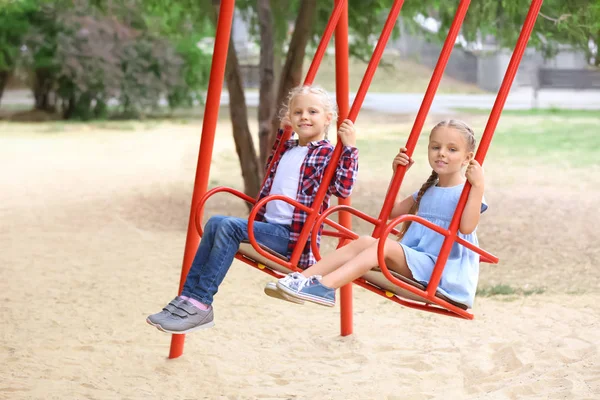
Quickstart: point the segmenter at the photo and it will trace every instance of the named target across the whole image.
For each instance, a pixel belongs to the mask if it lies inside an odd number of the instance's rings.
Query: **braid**
[[[409,211],[408,214],[416,215],[418,210],[421,199],[425,193],[428,189],[436,184],[438,179],[438,174],[433,170],[426,182],[422,185],[417,195],[415,202]],[[401,240],[408,230],[410,226],[412,221],[405,221],[398,235],[398,240]]]

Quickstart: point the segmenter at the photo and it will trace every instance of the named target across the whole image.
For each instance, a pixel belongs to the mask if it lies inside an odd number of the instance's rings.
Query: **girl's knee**
[[[361,251],[366,249],[370,247],[378,240],[370,236],[362,236],[358,238],[351,242],[351,246],[356,250]]]
[[[377,239],[376,239],[371,236],[362,236],[358,238],[357,241],[358,242],[366,246],[372,245],[373,244],[377,242]]]

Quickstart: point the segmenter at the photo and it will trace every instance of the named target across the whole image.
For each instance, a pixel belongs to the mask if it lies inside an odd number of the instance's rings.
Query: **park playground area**
[[[215,299],[215,328],[187,335],[183,357],[167,360],[170,337],[145,323],[146,315],[156,312],[177,293],[201,129],[201,118],[83,123],[62,122],[22,123],[0,121],[0,289],[4,322],[0,333],[0,399],[550,399],[600,399],[600,201],[600,117],[596,111],[505,111],[485,163],[488,210],[482,217],[478,232],[482,247],[500,257],[500,265],[482,264],[473,322],[406,309],[360,288],[354,288],[354,335],[339,337],[339,304],[333,309],[310,304],[299,306],[265,297],[262,286],[272,278],[236,260]],[[414,115],[389,115],[363,112],[357,121],[360,155],[359,179],[354,192],[353,206],[377,216],[391,176],[391,160],[410,132]],[[243,188],[227,110],[223,109],[216,137],[210,186],[224,185]],[[414,192],[429,174],[425,146],[428,130],[445,115],[431,115],[414,155],[416,163],[404,180],[402,195]],[[244,216],[248,212],[242,202],[223,195],[208,204],[206,213]],[[451,115],[468,121],[480,136],[487,119],[486,113],[464,110]],[[369,226],[355,221],[356,231],[369,234]]]

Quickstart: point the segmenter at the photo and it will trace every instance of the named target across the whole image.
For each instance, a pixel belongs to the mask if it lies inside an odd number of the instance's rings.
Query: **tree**
[[[302,69],[304,61],[306,48],[311,34],[311,24],[313,23],[316,10],[316,0],[302,0],[299,12],[295,21],[293,34],[290,41],[285,63],[281,73],[275,104],[279,107],[283,103],[291,89],[301,83],[302,79]],[[268,156],[268,152],[275,140],[276,134],[280,124],[279,116],[276,112],[272,117],[271,128],[267,140],[261,148],[261,159],[265,163]]]
[[[266,155],[269,149],[270,135],[271,130],[270,125],[271,119],[274,114],[274,101],[273,97],[274,93],[275,78],[274,71],[275,67],[274,58],[274,42],[273,37],[274,33],[273,18],[269,0],[257,0],[257,12],[260,29],[260,41],[261,45],[260,49],[259,72],[260,81],[259,94],[258,121],[259,128],[258,131],[260,160],[258,164],[263,165],[266,163]]]
[[[30,18],[31,14],[36,8],[37,2],[33,0],[26,0],[28,1],[12,2],[0,5],[0,101],[1,101],[6,83],[16,67],[19,58],[20,48],[24,38],[30,27]]]
[[[260,165],[264,165],[275,138],[279,123],[278,109],[285,100],[290,89],[303,81],[303,65],[308,44],[315,45],[323,31],[331,13],[333,2],[310,0],[291,0],[285,3],[275,0],[243,0],[235,3],[250,22],[250,30],[261,49],[260,69],[261,81],[259,100],[259,135]],[[392,0],[350,0],[350,18],[355,24],[349,29],[355,39],[351,46],[351,54],[365,60],[373,49],[373,36],[387,16],[385,12],[391,6]],[[285,62],[278,79],[279,83],[275,100],[267,93],[272,93],[271,80],[275,66],[270,63],[271,54],[282,54],[285,43],[288,45]],[[241,96],[232,97],[230,93],[230,109],[246,110],[245,99]],[[273,26],[274,37],[271,41],[267,38],[269,29],[269,9],[275,22]],[[287,44],[287,22],[295,17],[294,30]],[[248,187],[246,171],[243,171],[245,187]],[[235,136],[235,126],[240,123],[232,121]],[[243,169],[246,162],[240,161]],[[251,138],[247,143],[253,146]],[[256,25],[260,27],[257,33]],[[258,172],[262,171],[259,167]]]
[[[184,61],[182,74],[185,85],[172,91],[169,100],[169,104],[174,107],[182,105],[190,106],[203,101],[203,94],[209,78],[211,59],[211,54],[199,48],[198,44],[207,38],[213,37],[215,29],[213,22],[214,12],[211,0],[139,0],[142,10],[141,15],[144,21],[144,25],[152,32],[171,41],[174,45],[178,54]]]
[[[590,65],[600,68],[600,59],[598,51],[600,44],[600,2],[596,0],[579,0],[575,1],[553,0],[545,0],[542,6],[540,14],[537,20],[534,32],[528,44],[542,51],[546,57],[556,53],[559,45],[569,45],[584,52]],[[463,25],[462,32],[467,41],[474,42],[492,35],[499,46],[513,48],[515,44],[529,7],[530,2],[525,2],[517,0],[473,0],[471,4]],[[429,14],[441,22],[440,30],[437,36],[440,40],[448,29],[456,8],[443,0],[425,0],[423,9],[429,10]]]
[[[31,26],[23,42],[25,50],[24,58],[34,77],[33,88],[36,108],[49,111],[59,111],[65,119],[85,119],[106,117],[108,112],[107,102],[115,97],[118,101],[118,110],[121,115],[134,116],[143,115],[157,108],[161,99],[165,96],[171,101],[183,101],[184,96],[174,96],[174,91],[193,90],[183,83],[181,70],[184,62],[170,42],[149,30],[144,20],[131,11],[130,6],[135,5],[135,1],[105,10],[84,0],[65,2],[58,1],[41,6],[31,17]]]

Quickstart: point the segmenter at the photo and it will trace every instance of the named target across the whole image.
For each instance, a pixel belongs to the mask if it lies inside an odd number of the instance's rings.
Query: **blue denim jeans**
[[[212,304],[213,298],[230,267],[241,241],[248,238],[248,223],[247,219],[223,216],[212,216],[204,228],[204,233],[192,264],[187,276],[182,295],[190,297],[208,305]],[[255,239],[261,244],[283,255],[287,254],[291,227],[282,225],[255,221],[254,226]]]

